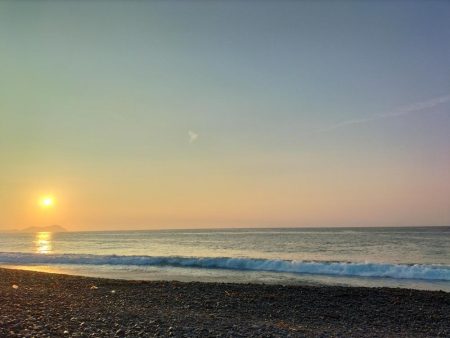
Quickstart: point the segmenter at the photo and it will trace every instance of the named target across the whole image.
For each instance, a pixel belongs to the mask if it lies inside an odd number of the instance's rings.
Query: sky
[[[449,1],[27,1],[1,1],[0,6],[0,230],[57,224],[72,230],[108,230],[227,227],[410,226],[450,225],[450,7]],[[53,197],[54,204],[46,207],[39,202],[47,196]]]

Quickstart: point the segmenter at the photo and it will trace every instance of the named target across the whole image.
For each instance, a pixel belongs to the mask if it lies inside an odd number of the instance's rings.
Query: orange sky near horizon
[[[92,177],[87,180],[64,178],[43,177],[43,181],[53,183],[44,188],[35,183],[23,185],[1,203],[7,212],[3,214],[2,227],[18,229],[29,226],[61,225],[70,230],[107,230],[228,227],[355,226],[396,226],[445,225],[449,215],[444,202],[450,184],[439,180],[447,173],[442,172],[433,179],[423,180],[420,170],[412,169],[409,173],[393,167],[381,171],[370,163],[360,164],[359,170],[348,170],[345,165],[332,164],[332,169],[323,163],[308,164],[279,159],[276,166],[271,165],[273,157],[267,157],[267,163],[258,160],[257,168],[243,158],[239,168],[217,164],[205,168],[201,165],[171,171],[175,165],[150,173],[145,168],[125,167],[110,169],[107,175],[99,175],[103,170],[84,173],[83,177]],[[44,208],[39,204],[42,198],[49,195],[54,197],[55,203],[52,207]],[[277,169],[282,174],[267,174],[266,168]],[[427,182],[418,185],[417,181]]]

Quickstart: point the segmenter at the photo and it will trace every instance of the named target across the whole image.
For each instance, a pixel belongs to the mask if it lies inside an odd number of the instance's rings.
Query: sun
[[[41,207],[45,208],[49,208],[53,206],[54,204],[54,198],[51,196],[45,196],[40,199],[40,203]]]

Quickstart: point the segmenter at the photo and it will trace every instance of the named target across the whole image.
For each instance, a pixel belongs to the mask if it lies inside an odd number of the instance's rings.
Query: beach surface
[[[246,337],[250,336],[273,337],[450,337],[450,293],[439,291],[424,291],[404,289],[342,287],[324,286],[291,286],[244,284],[161,282],[114,280],[54,274],[0,268],[0,337],[150,337],[154,336],[197,337]]]

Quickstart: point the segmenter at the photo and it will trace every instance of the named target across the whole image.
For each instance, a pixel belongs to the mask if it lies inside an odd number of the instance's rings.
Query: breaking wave
[[[227,269],[249,271],[260,271],[322,275],[351,276],[404,279],[443,280],[450,281],[450,266],[442,265],[412,264],[392,264],[370,263],[342,262],[310,261],[239,258],[215,257],[191,257],[169,256],[158,257],[152,256],[91,255],[87,254],[44,254],[22,253],[0,253],[0,262],[18,264],[65,264],[88,265],[110,265],[133,266],[161,266],[214,269]]]

